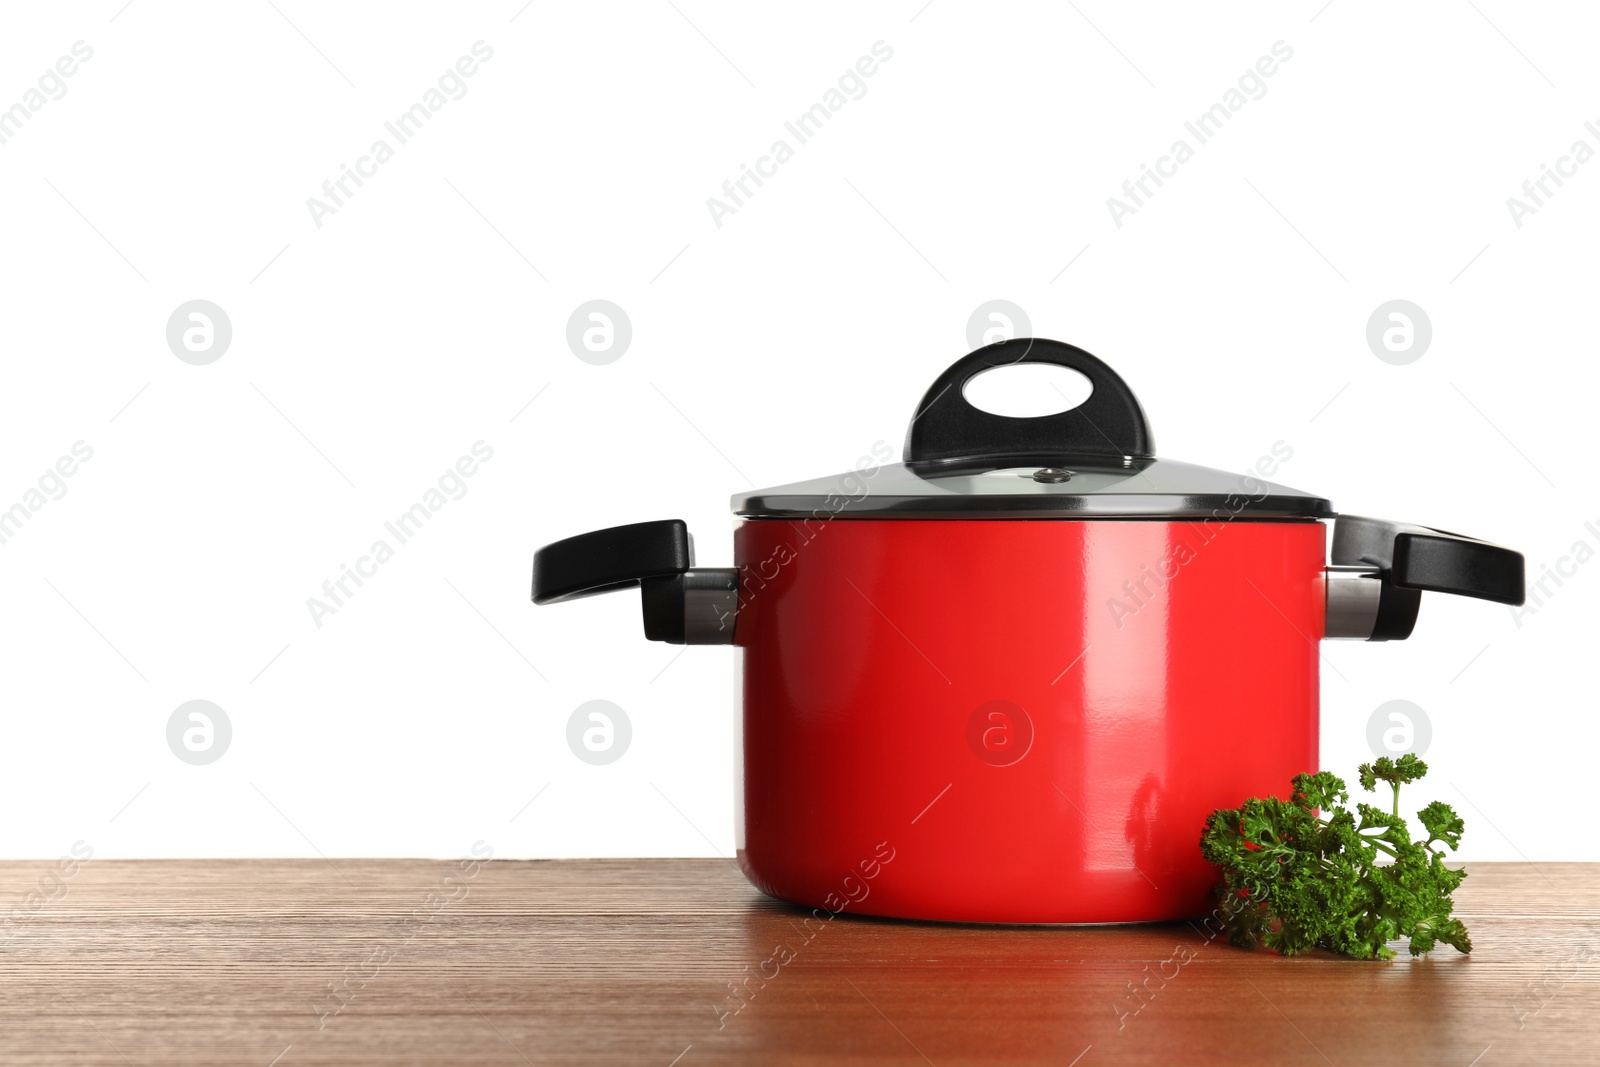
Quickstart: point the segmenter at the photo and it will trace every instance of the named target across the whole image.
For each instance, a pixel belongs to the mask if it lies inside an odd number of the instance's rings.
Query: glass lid
[[[949,368],[926,392],[908,431],[903,462],[738,494],[732,498],[733,513],[747,518],[850,517],[909,517],[1124,519],[1199,518],[1272,520],[1332,518],[1335,513],[1326,499],[1267,480],[1287,455],[1263,457],[1251,471],[1231,472],[1156,457],[1148,424],[1135,395],[1111,368],[1082,349],[1046,339],[1018,338],[978,349]],[[993,414],[973,406],[963,395],[968,381],[987,370],[1022,363],[1054,364],[1082,373],[1094,390],[1083,404],[1056,414],[1022,418]]]

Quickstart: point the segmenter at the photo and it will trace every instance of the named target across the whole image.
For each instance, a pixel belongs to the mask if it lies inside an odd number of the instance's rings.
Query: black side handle
[[[1150,427],[1135,395],[1119,375],[1097,357],[1072,345],[1041,338],[1016,338],[979,348],[953,364],[930,386],[919,405],[908,432],[903,456],[908,465],[930,467],[1066,466],[1077,460],[1121,463],[1155,456]],[[963,389],[974,376],[994,368],[1028,363],[1057,365],[1079,372],[1090,381],[1093,391],[1088,399],[1074,409],[1038,417],[1008,417],[983,411],[966,400]]]
[[[1368,564],[1386,570],[1392,583],[1403,588],[1468,596],[1511,605],[1522,605],[1525,599],[1525,561],[1521,553],[1483,541],[1428,527],[1342,514],[1335,520],[1331,562],[1344,565]]]
[[[682,573],[693,566],[692,541],[684,520],[671,519],[630,524],[582,534],[549,544],[535,552],[533,564],[532,597],[534,604],[550,604],[638,585],[642,580]]]
[[[693,541],[682,519],[638,523],[599,530],[554,542],[534,552],[532,598],[535,604],[545,605],[640,585],[645,635],[648,639],[678,644],[731,644],[737,612],[737,572],[730,568],[693,569]]]
[[[1339,515],[1334,524],[1331,559],[1335,565],[1378,567],[1382,584],[1379,611],[1371,640],[1403,639],[1410,634],[1417,618],[1421,591],[1443,592],[1521,606],[1525,599],[1525,561],[1521,553],[1491,543],[1432,528],[1353,515]]]

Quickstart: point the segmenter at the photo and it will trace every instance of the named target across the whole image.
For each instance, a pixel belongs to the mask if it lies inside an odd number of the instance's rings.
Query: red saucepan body
[[[1083,521],[835,520],[806,529],[777,519],[744,522],[735,539],[735,559],[745,579],[736,642],[743,650],[743,808],[739,861],[755,886],[787,901],[883,915],[989,922],[1097,922],[1180,918],[1205,913],[1214,874],[1196,846],[1206,815],[1245,797],[1280,793],[1292,775],[1318,765],[1318,649],[1323,623],[1324,528],[1321,523]]]
[[[1096,357],[1060,342],[1021,338],[976,350],[946,370],[917,403],[902,462],[735,496],[734,568],[696,568],[686,525],[675,519],[605,529],[551,543],[535,553],[533,591],[537,604],[639,586],[647,638],[664,642],[736,645],[742,670],[739,860],[750,881],[770,895],[815,909],[921,919],[1016,923],[1096,923],[1193,918],[1212,911],[1215,876],[1197,846],[1208,815],[1254,796],[1283,795],[1293,775],[1319,769],[1319,643],[1326,638],[1392,640],[1410,635],[1423,589],[1521,604],[1524,560],[1514,551],[1440,530],[1335,513],[1326,499],[1267,481],[1290,450],[1276,446],[1242,475],[1156,458],[1143,411],[1124,381]],[[1093,391],[1079,407],[1038,418],[1003,418],[970,405],[963,392],[972,377],[1020,363],[1047,363],[1083,374]]]

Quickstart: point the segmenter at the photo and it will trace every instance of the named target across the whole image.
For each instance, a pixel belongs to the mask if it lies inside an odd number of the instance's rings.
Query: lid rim
[[[1253,471],[1240,474],[1170,460],[1140,459],[1123,468],[1104,462],[1068,467],[984,467],[889,464],[786,485],[745,491],[731,497],[731,509],[739,517],[914,517],[1114,519],[1326,519],[1337,514],[1327,498],[1266,480]]]
[[[1064,520],[1127,519],[1159,520],[1227,517],[1231,520],[1332,519],[1337,513],[1328,499],[1269,495],[1237,508],[1227,495],[1173,496],[1150,494],[1096,494],[1080,496],[956,496],[949,498],[871,495],[858,501],[842,495],[844,505],[823,496],[749,493],[734,498],[733,514],[742,518],[787,518],[810,517],[845,518],[1058,518]]]

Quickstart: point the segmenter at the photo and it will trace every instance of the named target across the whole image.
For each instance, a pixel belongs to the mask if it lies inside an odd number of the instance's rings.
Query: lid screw
[[[1063,483],[1068,481],[1073,477],[1073,472],[1064,468],[1046,467],[1035,471],[1032,477],[1036,482],[1045,483]]]

